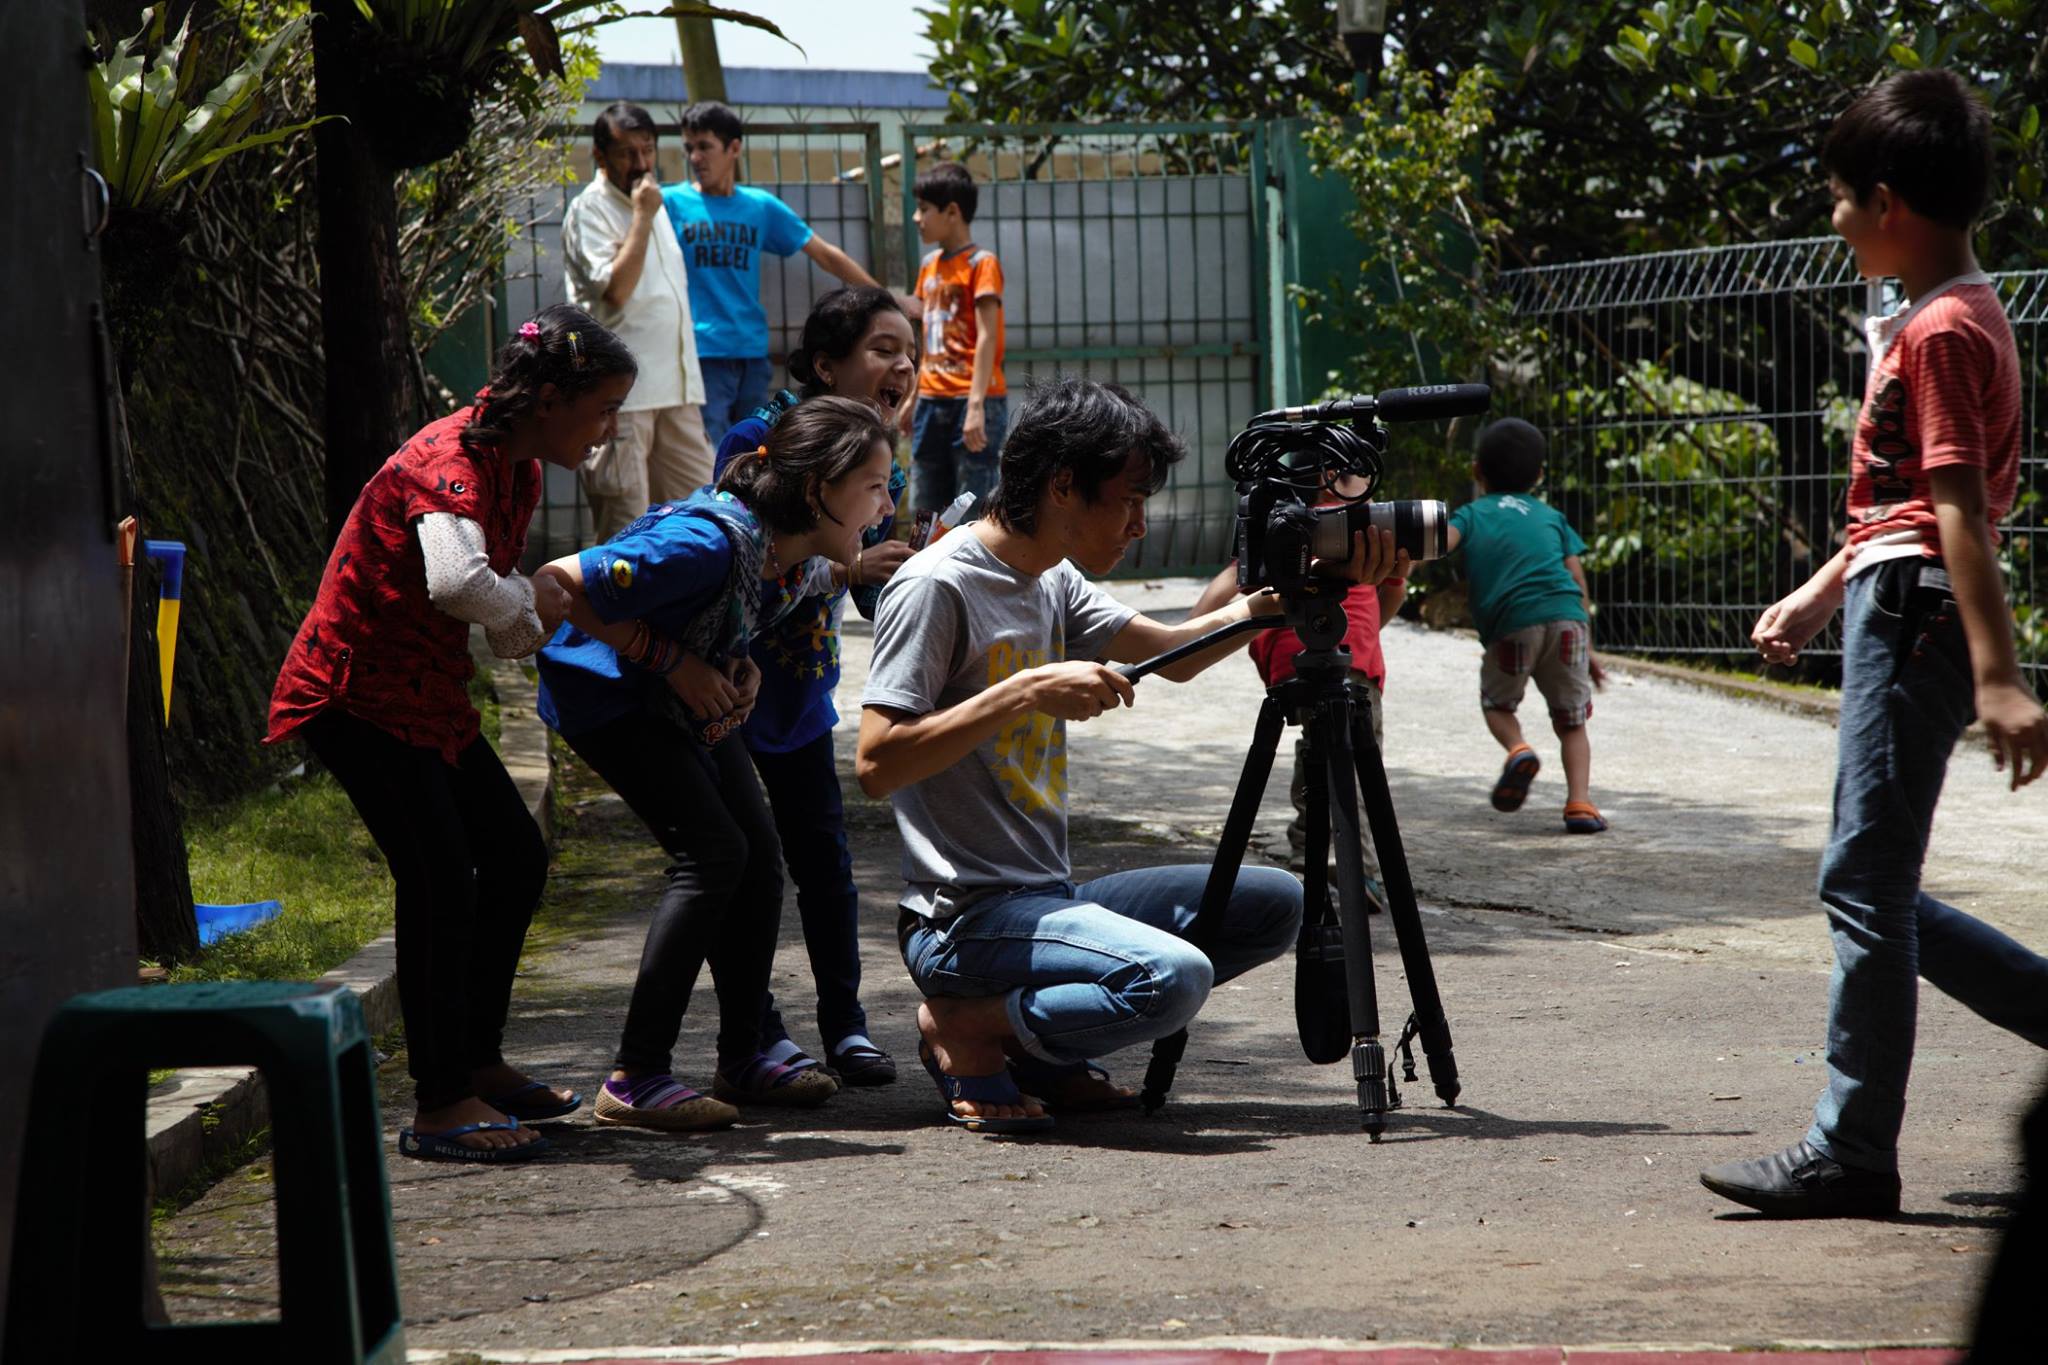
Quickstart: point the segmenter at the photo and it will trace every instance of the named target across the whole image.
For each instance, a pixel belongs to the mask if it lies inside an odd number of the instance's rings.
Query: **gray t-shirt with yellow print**
[[[873,659],[861,704],[918,715],[954,706],[1017,672],[1055,661],[1095,658],[1136,613],[1091,583],[1068,561],[1036,576],[1013,569],[988,550],[970,528],[961,528],[905,562],[882,592],[875,619]],[[1065,723],[1041,712],[1018,717],[952,767],[897,792],[892,800],[904,850],[905,908],[943,919],[990,892],[1063,881],[1069,877]]]

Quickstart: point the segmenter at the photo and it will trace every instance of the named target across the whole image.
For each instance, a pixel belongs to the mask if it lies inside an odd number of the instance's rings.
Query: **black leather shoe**
[[[1897,1173],[1846,1167],[1803,1140],[1784,1150],[1758,1159],[1730,1162],[1701,1172],[1701,1183],[1712,1192],[1776,1218],[1881,1217],[1898,1213],[1902,1184]]]

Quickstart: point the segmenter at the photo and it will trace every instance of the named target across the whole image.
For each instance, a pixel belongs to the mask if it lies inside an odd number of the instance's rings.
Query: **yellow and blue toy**
[[[162,574],[157,624],[161,689],[163,697],[165,725],[169,725],[172,686],[186,548],[183,542],[147,539],[143,542],[146,556],[159,564]]]
[[[143,545],[146,556],[159,564],[162,576],[157,624],[161,689],[163,697],[165,726],[169,725],[172,688],[186,548],[183,542],[145,539]],[[251,927],[282,912],[280,901],[269,900],[229,905],[196,904],[195,909],[200,944],[209,945],[227,935]]]

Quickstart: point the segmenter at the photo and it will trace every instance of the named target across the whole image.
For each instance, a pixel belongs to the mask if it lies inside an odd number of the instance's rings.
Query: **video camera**
[[[1371,527],[1392,531],[1396,547],[1417,562],[1444,554],[1449,521],[1444,503],[1432,500],[1371,501],[1380,481],[1387,436],[1384,422],[1437,420],[1485,412],[1490,402],[1490,387],[1478,383],[1413,387],[1261,413],[1228,445],[1225,469],[1240,493],[1234,543],[1242,590],[1273,587],[1285,597],[1303,591],[1313,581],[1309,566],[1314,559],[1346,559],[1355,532]],[[1363,479],[1364,489],[1333,504],[1318,506],[1347,476]]]

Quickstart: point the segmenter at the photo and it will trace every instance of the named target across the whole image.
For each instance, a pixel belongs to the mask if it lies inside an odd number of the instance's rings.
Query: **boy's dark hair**
[[[972,223],[978,207],[978,188],[966,167],[957,161],[944,161],[936,164],[918,176],[913,187],[913,197],[938,209],[957,204],[963,221]]]
[[[701,100],[693,103],[682,111],[680,122],[686,134],[710,132],[727,145],[742,138],[744,129],[743,122],[734,110],[721,102],[713,100]]]
[[[1541,477],[1547,454],[1546,440],[1540,430],[1528,422],[1515,418],[1503,418],[1492,423],[1483,430],[1478,440],[1476,460],[1489,492],[1514,493],[1525,492],[1534,487]]]
[[[891,292],[880,287],[852,286],[832,290],[817,301],[806,318],[798,344],[789,354],[788,374],[799,387],[801,398],[810,399],[831,392],[813,368],[816,357],[824,356],[838,362],[849,356],[878,313],[903,310]]]
[[[802,403],[785,414],[770,431],[766,443],[767,456],[747,452],[732,457],[716,487],[739,496],[772,532],[788,534],[806,532],[817,525],[816,493],[823,485],[838,481],[870,457],[877,442],[892,447],[893,436],[874,407],[859,400],[826,396]]]
[[[583,311],[565,303],[547,306],[522,325],[499,351],[483,398],[477,404],[472,420],[458,438],[464,449],[475,453],[504,443],[511,424],[527,415],[539,400],[543,386],[552,383],[563,397],[575,398],[608,377],[637,374],[637,362],[629,349],[616,336]]]
[[[592,137],[596,151],[601,154],[609,150],[616,140],[628,133],[645,133],[658,136],[658,128],[652,116],[645,108],[622,99],[608,106],[598,114],[592,125]]]
[[[1982,213],[1990,197],[1993,166],[1990,112],[1955,73],[1944,70],[1919,70],[1893,75],[1857,98],[1834,122],[1820,149],[1820,166],[1847,186],[1860,206],[1880,182],[1890,187],[1916,213],[1942,226],[1967,231]]]
[[[1094,503],[1103,484],[1124,471],[1133,454],[1144,454],[1149,466],[1143,489],[1149,495],[1164,486],[1171,468],[1187,454],[1181,442],[1153,413],[1120,385],[1065,374],[1030,384],[1001,453],[998,484],[990,495],[989,515],[1002,527],[1022,535],[1036,532],[1039,503],[1060,469],[1068,469],[1085,502]]]

